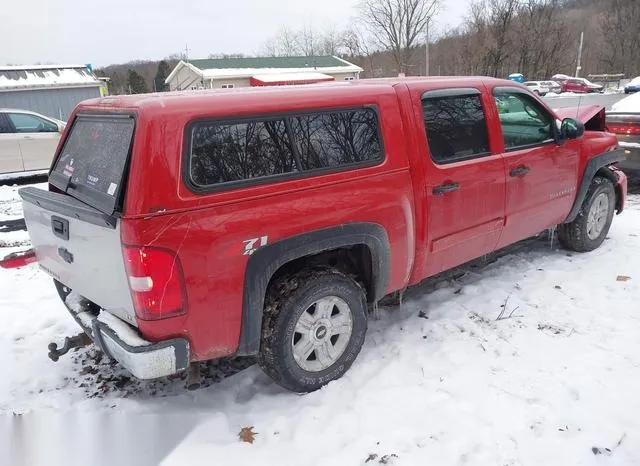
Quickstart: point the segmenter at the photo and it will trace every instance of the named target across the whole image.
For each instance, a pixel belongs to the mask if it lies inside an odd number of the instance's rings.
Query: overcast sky
[[[0,64],[33,64],[37,62],[74,63],[101,66],[138,59],[159,59],[184,50],[188,43],[190,58],[205,58],[211,53],[232,53],[259,54],[266,40],[273,36],[282,24],[295,29],[306,23],[320,29],[329,24],[344,26],[355,13],[356,0],[187,0],[182,2],[175,0],[110,0],[105,2],[86,0],[1,0],[0,22],[2,33],[2,45],[0,49]],[[462,20],[468,0],[445,0],[445,9],[438,19],[440,28],[458,24]]]

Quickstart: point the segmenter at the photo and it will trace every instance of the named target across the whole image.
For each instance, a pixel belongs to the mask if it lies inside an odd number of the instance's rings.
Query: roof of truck
[[[111,96],[87,100],[81,103],[80,107],[137,109],[160,108],[167,110],[187,109],[196,102],[201,103],[248,103],[256,99],[276,101],[283,99],[289,100],[330,94],[336,97],[350,95],[367,95],[378,92],[390,91],[393,87],[403,83],[408,85],[429,83],[433,88],[444,87],[471,86],[492,82],[514,86],[514,82],[495,78],[481,77],[409,77],[401,78],[386,78],[364,79],[341,82],[334,82],[305,85],[254,87],[167,92],[143,94]]]

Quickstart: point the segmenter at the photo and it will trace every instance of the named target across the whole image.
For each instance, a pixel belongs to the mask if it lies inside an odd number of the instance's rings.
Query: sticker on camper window
[[[117,184],[115,183],[110,183],[109,188],[108,186],[107,194],[113,196],[117,188]]]
[[[73,175],[74,171],[74,165],[73,167],[74,160],[72,157],[71,160],[65,166],[63,170],[63,174],[66,176],[70,177]],[[70,157],[67,155],[62,158]]]
[[[98,177],[91,175],[87,175],[87,185],[93,187],[98,183],[99,179]]]

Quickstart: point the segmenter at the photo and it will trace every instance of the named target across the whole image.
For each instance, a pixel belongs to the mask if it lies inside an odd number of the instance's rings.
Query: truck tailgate
[[[51,276],[74,291],[129,323],[136,326],[135,314],[124,261],[120,236],[120,222],[117,217],[108,215],[70,196],[27,186],[18,192],[22,198],[25,221],[40,267]]]

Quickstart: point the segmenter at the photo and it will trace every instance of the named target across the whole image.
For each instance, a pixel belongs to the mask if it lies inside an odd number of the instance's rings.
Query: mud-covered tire
[[[276,383],[289,390],[300,393],[312,392],[341,377],[350,367],[357,357],[364,342],[367,328],[367,305],[365,291],[359,283],[350,277],[338,271],[330,270],[305,270],[296,274],[279,279],[269,287],[266,298],[263,320],[261,348],[258,357],[258,364]],[[325,369],[314,371],[306,370],[300,365],[308,362],[298,363],[294,354],[294,342],[296,337],[300,343],[301,334],[296,330],[303,312],[312,318],[315,314],[314,304],[322,300],[335,297],[340,299],[341,308],[329,311],[341,316],[347,304],[350,316],[351,333],[340,344],[346,346],[332,364]],[[333,337],[329,331],[329,341],[324,344],[333,344]],[[343,337],[339,334],[336,343]]]
[[[586,252],[591,251],[599,247],[603,242],[609,231],[615,211],[616,199],[615,189],[612,183],[609,179],[602,177],[595,177],[592,181],[586,196],[580,209],[578,216],[570,223],[562,224],[557,226],[558,239],[562,246],[570,250],[578,252]],[[596,203],[603,205],[606,197],[606,212],[602,218],[603,223],[601,228],[591,231],[590,218],[598,207]]]

